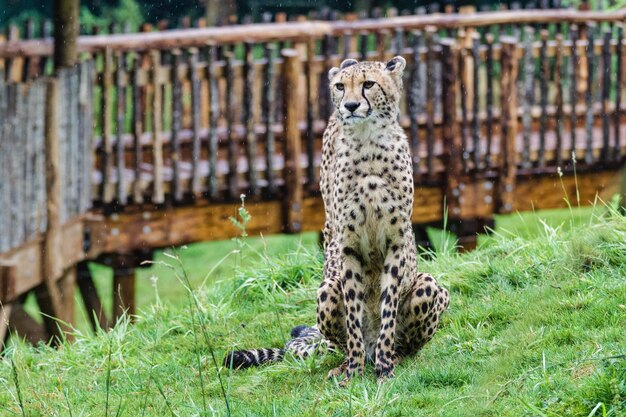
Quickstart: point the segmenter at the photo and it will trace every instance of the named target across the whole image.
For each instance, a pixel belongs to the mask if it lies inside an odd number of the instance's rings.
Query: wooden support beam
[[[113,268],[114,281],[113,282],[113,323],[114,325],[125,313],[132,321],[136,313],[135,294],[135,286],[136,282],[135,269],[137,265],[137,259],[132,255],[119,255],[115,261]]]
[[[46,329],[51,336],[55,336],[55,341],[59,342],[63,337],[64,330],[70,330],[54,319],[56,317],[62,318],[63,300],[56,281],[63,273],[63,265],[61,257],[61,248],[64,244],[61,240],[61,175],[59,141],[58,133],[59,83],[57,79],[52,78],[47,81],[47,87],[45,117],[45,146],[46,168],[46,203],[47,227],[44,236],[42,260],[42,267],[43,285],[39,286],[35,291],[39,305],[43,315]]]
[[[45,252],[43,238],[39,236],[17,248],[5,253],[0,254],[0,303],[7,303],[13,301],[22,294],[33,289],[43,283],[44,279],[42,264],[42,260]],[[61,263],[61,270],[64,270],[83,260],[85,256],[83,245],[85,236],[84,219],[78,217],[60,227],[60,241],[64,242],[59,249],[59,256]],[[58,275],[56,279],[61,279],[63,275]]]
[[[108,320],[96,288],[90,271],[86,262],[82,262],[77,265],[77,282],[91,326],[94,331],[108,328]]]
[[[302,99],[306,97],[306,91],[301,90],[300,76],[302,72],[302,65],[299,52],[293,48],[281,51],[284,60],[283,69],[283,106],[285,118],[285,148],[286,152],[285,171],[284,175],[287,195],[285,201],[285,232],[296,233],[302,231],[303,214],[303,171],[301,163],[302,147],[300,132],[298,121]]]
[[[62,304],[59,319],[70,325],[76,321],[74,319],[75,315],[75,307],[74,292],[76,285],[77,275],[76,266],[73,265],[65,270],[62,276],[57,283],[62,300]],[[73,338],[72,333],[65,333],[66,340],[72,340]]]
[[[15,294],[16,278],[16,264],[12,262],[0,261],[0,303],[10,299],[14,298]]]
[[[11,333],[17,333],[19,337],[34,345],[40,342],[47,343],[50,339],[50,335],[45,326],[36,321],[25,311],[22,303],[18,301],[13,303],[9,320],[9,329]]]

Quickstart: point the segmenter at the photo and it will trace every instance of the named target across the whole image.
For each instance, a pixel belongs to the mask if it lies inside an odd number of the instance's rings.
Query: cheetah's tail
[[[282,348],[271,348],[269,349],[263,348],[261,349],[255,349],[232,351],[227,354],[224,359],[224,365],[226,368],[241,369],[253,366],[258,366],[265,363],[276,362],[282,360],[286,350]]]
[[[294,356],[303,358],[312,354],[323,344],[331,348],[330,343],[324,340],[316,327],[298,326],[291,330],[291,340],[287,342],[284,348],[267,348],[232,351],[225,356],[223,363],[226,368],[241,369],[262,364],[281,361],[284,357],[286,352],[292,352]]]

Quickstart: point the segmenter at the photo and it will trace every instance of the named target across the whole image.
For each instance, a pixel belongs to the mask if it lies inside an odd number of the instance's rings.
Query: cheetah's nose
[[[360,105],[360,103],[356,102],[346,102],[344,105],[345,108],[351,112],[354,112]]]

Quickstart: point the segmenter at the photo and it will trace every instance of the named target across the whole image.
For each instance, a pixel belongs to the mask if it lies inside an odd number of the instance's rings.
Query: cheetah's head
[[[329,72],[329,79],[332,99],[336,110],[337,118],[342,124],[352,124],[366,122],[372,118],[387,119],[396,119],[399,111],[399,104],[402,93],[402,74],[407,62],[400,56],[396,56],[386,63],[382,62],[359,62],[353,59],[347,59],[342,62],[339,68],[332,68]]]

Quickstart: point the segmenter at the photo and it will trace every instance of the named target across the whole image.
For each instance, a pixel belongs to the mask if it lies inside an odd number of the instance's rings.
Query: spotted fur
[[[394,367],[400,360],[417,352],[432,338],[438,326],[440,316],[449,306],[449,294],[432,276],[418,272],[415,244],[411,223],[414,191],[412,165],[406,136],[398,122],[399,104],[402,94],[402,75],[406,62],[399,55],[388,62],[359,62],[349,59],[329,72],[331,93],[335,110],[324,133],[321,169],[321,189],[325,207],[324,246],[325,258],[323,280],[317,292],[317,327],[298,326],[292,330],[292,339],[281,349],[258,349],[230,352],[224,359],[225,367],[240,368],[282,360],[287,351],[298,357],[306,357],[322,347],[344,351],[346,359],[340,366],[330,371],[329,376],[343,376],[342,385],[363,371],[365,360],[373,362],[379,380],[394,376]]]
[[[324,232],[325,252],[324,279],[317,293],[317,325],[322,335],[342,349],[346,355],[345,363],[330,372],[331,377],[343,375],[342,385],[355,375],[361,374],[366,360],[374,362],[377,376],[381,380],[394,375],[394,368],[400,359],[416,352],[432,337],[437,328],[440,314],[449,306],[449,293],[428,274],[418,273],[415,244],[411,221],[414,191],[412,165],[406,136],[398,121],[400,100],[402,95],[402,76],[406,63],[400,55],[387,62],[359,62],[349,59],[329,71],[330,89],[335,110],[324,133],[321,170],[321,188],[326,214]]]

